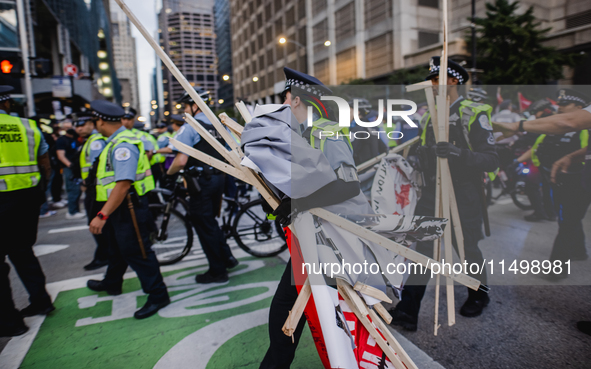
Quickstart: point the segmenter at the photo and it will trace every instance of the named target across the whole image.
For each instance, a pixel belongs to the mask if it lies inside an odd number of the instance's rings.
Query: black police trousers
[[[128,204],[127,197],[123,202],[109,217],[103,229],[104,234],[109,246],[109,264],[103,282],[107,288],[120,288],[123,282],[123,277],[129,265],[136,272],[144,293],[148,294],[148,303],[158,303],[170,300],[160,270],[160,266],[155,254],[151,248],[150,233],[154,231],[156,227],[149,209],[147,196],[141,196],[134,205],[135,214],[142,238],[147,258],[143,258]]]
[[[209,263],[209,273],[216,276],[226,273],[226,261],[232,254],[228,245],[224,234],[220,228],[216,218],[220,211],[221,205],[221,201],[224,190],[225,174],[214,174],[207,176],[203,174],[198,178],[198,182],[201,189],[200,193],[190,194],[189,209],[191,222],[199,238],[200,243]]]
[[[558,220],[559,230],[554,242],[550,260],[557,260],[566,261],[570,259],[586,259],[587,255],[582,221],[591,202],[591,193],[584,189],[580,176],[574,176],[567,181],[563,181],[560,186],[553,185],[553,197],[555,209],[558,216]]]
[[[8,192],[0,194],[0,232],[2,239],[0,243],[0,326],[10,327],[22,324],[22,318],[16,309],[12,297],[9,276],[10,268],[5,259],[8,256],[26,289],[29,295],[29,303],[42,306],[51,304],[51,300],[45,288],[46,280],[40,264],[33,251],[32,247],[35,243],[37,238],[37,230],[41,203],[37,191],[44,192],[39,188],[28,189]]]
[[[292,282],[292,264],[290,259],[281,278],[276,292],[273,298],[270,308],[268,330],[269,328],[270,345],[260,366],[260,369],[285,369],[289,368],[294,358],[296,350],[306,322],[304,316],[302,316],[293,335],[294,341],[283,333],[282,328],[298,296],[297,288]]]
[[[454,184],[454,187],[464,239],[465,258],[468,264],[475,263],[482,266],[483,258],[477,242],[483,238],[482,227],[483,220],[480,190],[477,183]],[[395,308],[404,312],[415,318],[418,318],[421,302],[430,278],[430,273],[424,274],[411,274],[408,279],[402,291],[401,300]],[[415,211],[415,215],[433,216],[435,209],[435,186],[429,186],[424,189]],[[433,256],[433,242],[418,242],[416,251],[427,256]],[[479,275],[471,275],[486,285],[486,269]],[[458,251],[454,235],[453,245]],[[471,295],[476,291],[468,290]],[[446,227],[452,227],[451,221]]]
[[[88,225],[94,219],[101,208],[97,206],[94,200],[96,198],[96,194],[94,190],[91,189],[94,187],[89,187],[86,191],[84,202],[84,204],[88,222]],[[95,235],[93,234],[96,243],[96,247],[94,256],[94,260],[98,260],[103,261],[108,260],[109,255],[108,244],[104,234]]]

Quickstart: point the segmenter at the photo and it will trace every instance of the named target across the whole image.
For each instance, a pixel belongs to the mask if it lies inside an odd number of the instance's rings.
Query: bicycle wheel
[[[525,186],[518,183],[515,188],[510,194],[514,204],[519,208],[523,210],[532,210],[533,207],[525,191]]]
[[[240,210],[235,218],[232,229],[232,233],[239,247],[251,255],[258,257],[267,257],[274,256],[285,250],[287,245],[282,227],[277,220],[268,220],[265,212],[262,207],[262,200],[258,199],[241,206]]]
[[[158,260],[161,265],[168,265],[173,264],[183,259],[190,251],[193,244],[193,234],[190,222],[179,211],[172,209],[166,224],[165,221],[165,213],[166,205],[156,204],[150,204],[149,206],[158,230],[151,235],[152,244],[152,249],[155,253]]]

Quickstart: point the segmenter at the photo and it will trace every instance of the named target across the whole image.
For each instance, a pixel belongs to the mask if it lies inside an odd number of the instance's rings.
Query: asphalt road
[[[434,285],[428,287],[419,319],[419,331],[413,333],[400,331],[405,337],[434,360],[446,368],[589,368],[591,364],[591,338],[579,332],[574,325],[580,320],[591,320],[591,288],[585,277],[577,276],[573,274],[558,286],[539,285],[548,283],[538,276],[527,275],[518,280],[510,280],[510,285],[496,285],[508,281],[499,278],[491,287],[491,303],[480,318],[465,318],[456,313],[456,324],[450,328],[447,324],[444,287],[441,293],[439,314],[441,326],[437,337],[433,336],[434,294]],[[497,261],[503,258],[511,259],[544,260],[548,258],[557,229],[556,222],[529,223],[523,220],[524,213],[505,198],[490,207],[492,236],[481,241],[481,248],[486,258]],[[104,268],[97,271],[86,272],[81,267],[91,260],[94,250],[94,242],[90,234],[84,229],[62,231],[69,227],[84,227],[86,220],[65,220],[65,210],[60,210],[56,216],[40,220],[36,252],[45,253],[39,257],[49,283],[71,279],[104,272]],[[12,269],[11,278],[14,297],[18,309],[28,305],[26,292]],[[456,312],[467,297],[466,289],[457,285],[455,289]],[[591,260],[574,262],[573,267],[576,271],[591,270]],[[584,229],[591,230],[591,213],[584,220]],[[1,338],[0,352],[9,340]]]

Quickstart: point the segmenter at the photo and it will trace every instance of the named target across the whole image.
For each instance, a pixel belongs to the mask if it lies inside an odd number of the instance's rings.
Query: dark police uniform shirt
[[[73,163],[78,163],[78,157],[77,144],[76,139],[63,135],[58,138],[56,142],[56,150],[65,150],[65,155],[68,160]],[[62,167],[65,167],[62,162]]]
[[[461,95],[450,107],[449,130],[449,142],[462,149],[461,157],[451,156],[448,159],[451,173],[454,183],[462,183],[480,181],[484,172],[493,172],[499,167],[499,158],[496,152],[494,139],[490,122],[486,113],[479,113],[472,125],[468,136],[470,141],[471,151],[463,134],[460,116],[461,101],[465,100]],[[428,152],[428,167],[424,177],[430,185],[434,185],[434,181],[436,176],[436,157],[433,151]],[[426,134],[426,146],[431,147],[435,146],[436,142],[433,129],[434,129],[432,120],[430,118]]]

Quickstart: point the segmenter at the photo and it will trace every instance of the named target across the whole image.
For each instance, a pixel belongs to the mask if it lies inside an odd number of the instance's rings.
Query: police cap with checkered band
[[[580,105],[584,107],[589,104],[590,100],[588,96],[578,91],[571,89],[563,88],[558,91],[558,97],[557,102],[559,105],[563,104],[567,105],[571,103],[575,103],[576,105]]]
[[[459,64],[448,58],[448,75],[457,79],[459,85],[465,84],[469,79],[469,75],[467,71]],[[440,67],[440,56],[435,56],[431,58],[429,65],[429,73],[425,80],[430,80],[439,75]]]
[[[8,100],[11,98],[10,95],[11,92],[14,91],[14,87],[5,85],[0,85],[0,102]]]
[[[91,108],[95,116],[105,121],[113,122],[117,122],[121,120],[125,113],[125,111],[122,107],[118,105],[105,100],[96,100],[91,102]]]
[[[322,96],[332,94],[332,91],[321,82],[321,81],[314,77],[287,67],[285,67],[284,72],[286,79],[284,93],[291,90],[292,87],[296,87],[300,89],[304,92],[306,92],[319,98]]]

